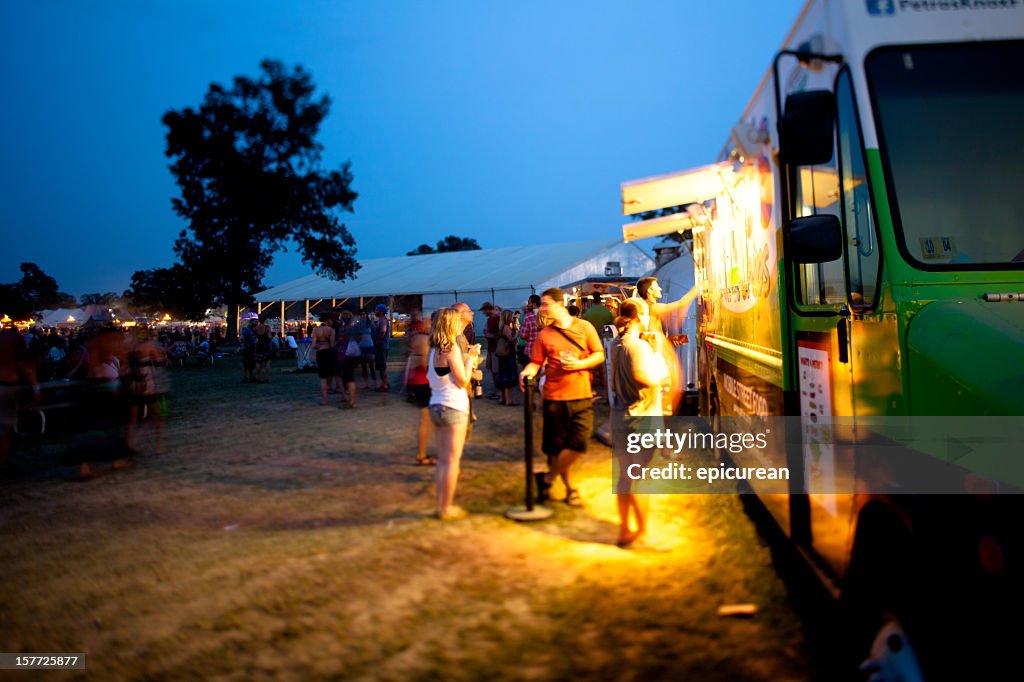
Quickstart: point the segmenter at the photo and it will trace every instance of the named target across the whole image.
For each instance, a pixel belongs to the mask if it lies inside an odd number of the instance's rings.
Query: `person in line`
[[[612,409],[612,442],[618,468],[616,495],[620,523],[617,544],[621,548],[630,548],[645,535],[647,528],[647,496],[633,493],[635,483],[627,475],[628,467],[635,463],[645,467],[650,464],[656,452],[653,448],[642,448],[639,453],[629,454],[627,446],[630,434],[650,432],[659,426],[649,422],[662,419],[662,388],[668,384],[669,372],[664,361],[641,336],[646,329],[649,316],[647,304],[639,299],[627,299],[620,307],[615,323],[619,333],[610,350],[610,381],[614,398]],[[631,528],[631,516],[635,521],[635,528]]]
[[[126,442],[130,451],[135,449],[135,437],[139,423],[146,417],[153,420],[156,433],[156,441],[155,454],[160,455],[165,453],[163,438],[166,418],[168,413],[167,398],[169,384],[165,367],[167,353],[157,341],[154,331],[146,331],[130,353],[130,411],[126,437]]]
[[[255,337],[254,358],[256,373],[256,378],[255,383],[269,383],[269,371],[271,348],[270,328],[266,321],[266,314],[260,314],[257,324],[253,327],[253,333]]]
[[[517,333],[514,321],[513,311],[507,309],[500,312],[499,336],[496,353],[498,360],[498,370],[496,387],[499,392],[499,405],[519,405],[519,403],[512,400],[511,390],[518,382],[517,380],[518,370],[515,353]]]
[[[462,330],[456,340],[463,355],[467,355],[469,347],[475,344],[475,335],[473,329],[473,312],[469,305],[463,302],[458,302],[451,307],[459,313],[463,325]],[[482,370],[476,368],[472,371],[470,384],[467,388],[467,393],[471,399],[479,398],[483,395],[481,387],[483,376]],[[469,420],[466,437],[468,441],[472,431],[472,424],[478,419],[471,402],[469,410]]]
[[[459,347],[456,339],[464,326],[460,313],[450,308],[440,309],[430,337],[427,371],[431,392],[429,412],[435,426],[438,457],[435,475],[436,493],[436,514],[439,519],[452,520],[464,517],[467,512],[453,504],[469,417],[469,397],[467,391],[471,374],[479,358],[480,348],[476,345],[470,346],[465,357]]]
[[[339,361],[341,368],[341,379],[343,386],[343,409],[353,409],[356,405],[356,393],[355,372],[362,360],[362,352],[354,333],[355,327],[354,314],[350,311],[346,310],[341,313],[338,332],[339,339],[337,345]]]
[[[538,501],[547,500],[549,489],[556,478],[561,477],[566,487],[566,504],[581,507],[583,503],[578,491],[570,486],[569,469],[586,451],[593,427],[593,403],[589,370],[604,361],[603,347],[591,324],[570,315],[564,304],[565,294],[561,289],[551,288],[542,293],[540,311],[550,318],[551,324],[540,331],[532,351],[530,362],[520,373],[520,387],[525,378],[534,379],[543,366],[546,377],[543,393],[543,423],[542,450],[549,458],[549,472],[536,474]]]
[[[372,327],[372,335],[374,347],[375,377],[379,375],[380,384],[375,390],[379,392],[390,392],[390,387],[387,372],[387,361],[392,332],[391,323],[389,319],[387,306],[383,304],[377,304]]]
[[[366,310],[360,310],[358,319],[351,331],[359,346],[361,354],[360,361],[364,383],[364,390],[370,391],[370,377],[373,376],[374,387],[376,391],[376,374],[374,370],[375,357],[371,323]]]
[[[592,296],[592,305],[583,313],[582,319],[592,324],[600,338],[606,325],[613,325],[615,319],[610,309],[602,303],[601,293],[595,292]],[[601,400],[607,392],[607,384],[605,374],[605,367],[603,363],[593,369],[593,378],[595,390],[595,398]]]
[[[241,328],[240,339],[242,354],[242,360],[243,376],[242,383],[256,383],[254,372],[256,364],[255,359],[255,353],[256,339],[252,329],[252,320]]]
[[[337,363],[336,335],[333,321],[330,317],[322,318],[322,324],[313,330],[313,345],[320,383],[322,402],[321,404],[325,406],[329,404],[328,393],[330,386],[338,372]]]
[[[488,395],[488,399],[498,400],[501,396],[498,389],[499,361],[496,351],[500,328],[500,317],[501,309],[490,302],[485,302],[479,310],[484,313],[486,319],[484,330],[484,338],[486,342],[487,355],[486,360],[486,367],[491,376],[494,389],[492,393]]]
[[[637,280],[636,291],[637,297],[643,300],[648,304],[650,316],[649,331],[665,334],[663,321],[665,317],[677,311],[681,311],[680,318],[685,319],[690,306],[697,295],[696,285],[676,301],[671,303],[660,303],[663,293],[656,277],[645,277]],[[667,338],[675,346],[683,345],[688,342],[687,336],[683,334]]]
[[[473,318],[473,312],[469,305],[463,302],[458,302],[452,307],[459,311],[465,325],[461,334],[460,348],[464,350],[469,346],[476,343],[475,328]],[[483,397],[482,384],[482,370],[475,370],[469,389],[470,397],[475,399],[479,399]],[[471,423],[475,420],[471,409]],[[466,344],[463,348],[463,342]]]
[[[405,376],[405,383],[412,403],[419,409],[420,417],[417,432],[417,451],[416,462],[420,465],[436,465],[436,459],[427,455],[427,450],[431,427],[431,418],[429,412],[431,392],[427,371],[427,359],[430,348],[430,326],[423,321],[419,311],[414,311],[413,322],[410,326],[407,334],[408,354]],[[436,321],[436,310],[434,317]]]
[[[671,414],[675,412],[682,398],[682,386],[678,378],[680,374],[679,360],[675,348],[688,343],[687,334],[667,335],[665,324],[671,324],[672,320],[685,321],[691,304],[697,295],[697,287],[692,288],[678,300],[671,303],[660,303],[663,292],[656,277],[646,277],[638,280],[636,288],[637,297],[642,298],[649,306],[650,318],[647,339],[656,353],[663,357],[672,377],[677,378],[665,399],[666,412]]]

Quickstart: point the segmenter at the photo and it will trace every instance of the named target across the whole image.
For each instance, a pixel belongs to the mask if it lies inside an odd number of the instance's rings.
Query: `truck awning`
[[[720,162],[689,170],[625,182],[621,184],[623,215],[630,215],[677,206],[704,202],[721,194],[730,181],[734,166],[732,162]],[[623,225],[623,240],[628,242],[691,229],[701,224],[702,220],[693,214],[680,213]]]
[[[625,182],[621,184],[623,215],[629,215],[692,203],[699,203],[719,195],[732,173],[733,162],[719,162],[713,164],[689,170]]]

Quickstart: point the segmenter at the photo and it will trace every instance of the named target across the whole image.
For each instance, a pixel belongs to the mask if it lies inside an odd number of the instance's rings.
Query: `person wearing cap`
[[[376,305],[375,312],[376,317],[373,323],[373,340],[375,355],[375,371],[380,377],[380,384],[375,390],[379,392],[388,392],[390,388],[387,373],[387,365],[388,353],[391,335],[391,324],[389,319],[387,306],[382,303]]]
[[[484,329],[484,336],[486,340],[488,353],[486,363],[487,370],[492,376],[494,391],[488,398],[496,400],[500,398],[497,388],[500,369],[500,360],[496,354],[500,328],[500,316],[501,310],[491,302],[485,302],[480,309],[487,318]]]

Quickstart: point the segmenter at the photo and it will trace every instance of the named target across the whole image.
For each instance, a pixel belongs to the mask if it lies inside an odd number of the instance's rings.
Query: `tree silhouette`
[[[206,313],[216,296],[200,283],[191,282],[189,269],[179,263],[169,268],[159,268],[136,272],[132,275],[130,288],[124,292],[124,296],[138,311],[151,315],[167,313],[176,319],[200,321],[206,318]]]
[[[276,252],[290,244],[296,245],[304,261],[321,274],[343,281],[357,270],[354,239],[339,218],[340,212],[351,212],[357,195],[351,190],[352,176],[348,162],[328,173],[320,169],[322,147],[315,139],[331,105],[328,96],[315,97],[311,75],[299,66],[287,71],[281,62],[265,60],[259,78],[236,77],[230,88],[212,83],[200,107],[168,112],[162,119],[168,130],[166,155],[172,159],[171,171],[180,189],[180,196],[172,200],[174,210],[189,223],[175,242],[175,250],[188,282],[211,295],[207,305],[226,304],[228,311],[228,334],[234,338],[240,305],[249,302],[249,292],[262,288],[262,279]]]
[[[107,292],[103,294],[91,293],[82,295],[79,300],[79,304],[83,306],[94,304],[112,306],[120,303],[120,298],[115,292]]]
[[[22,277],[19,282],[8,284],[0,284],[0,316],[6,314],[15,319],[25,319],[34,312],[49,308],[68,307],[78,306],[76,300],[68,294],[60,291],[55,279],[44,272],[35,263],[23,262],[20,266]]]
[[[425,244],[419,245],[415,250],[407,252],[407,255],[424,255],[438,253],[474,250],[480,250],[481,248],[475,239],[459,237],[450,235],[437,242],[436,248]]]

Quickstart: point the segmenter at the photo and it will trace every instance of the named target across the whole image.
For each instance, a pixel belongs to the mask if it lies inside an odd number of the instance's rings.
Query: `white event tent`
[[[655,260],[636,244],[617,241],[600,240],[557,244],[547,244],[362,260],[354,278],[340,282],[316,275],[309,275],[260,292],[255,297],[260,310],[272,314],[278,312],[273,304],[280,304],[280,316],[283,321],[285,309],[298,302],[305,302],[307,312],[312,305],[330,300],[332,307],[357,298],[361,308],[367,299],[379,299],[388,304],[391,311],[394,296],[421,295],[424,314],[459,301],[469,304],[475,311],[487,300],[507,309],[521,307],[529,295],[556,286],[569,287],[589,277],[613,274],[626,278],[638,278],[651,273],[655,267]]]

